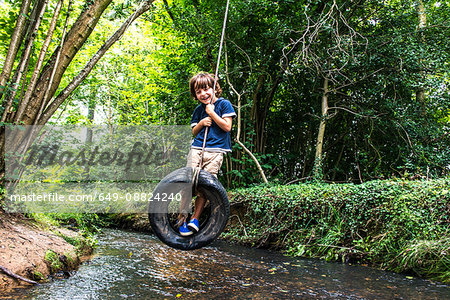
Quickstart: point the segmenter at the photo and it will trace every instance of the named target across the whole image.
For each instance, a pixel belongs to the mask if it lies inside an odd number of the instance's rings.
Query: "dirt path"
[[[1,266],[18,275],[28,279],[38,281],[46,278],[52,273],[59,270],[69,271],[78,267],[81,262],[75,248],[61,237],[50,231],[40,228],[32,222],[18,217],[4,214],[0,212],[0,266]],[[0,294],[5,293],[12,288],[20,286],[31,285],[21,280],[15,279],[0,270]],[[52,231],[57,230],[67,236],[77,236],[76,232],[65,229],[53,228]]]

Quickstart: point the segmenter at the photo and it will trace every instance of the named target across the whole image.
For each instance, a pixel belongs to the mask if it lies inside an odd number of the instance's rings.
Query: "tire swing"
[[[149,211],[149,218],[151,227],[155,235],[163,242],[169,246],[177,249],[186,250],[194,250],[206,246],[218,237],[224,229],[227,223],[230,211],[228,196],[224,188],[215,176],[201,169],[198,175],[197,189],[201,191],[209,202],[205,207],[200,220],[200,227],[198,232],[190,236],[181,236],[178,231],[177,225],[177,212],[171,212],[170,205],[177,200],[169,201],[172,197],[168,197],[167,201],[154,201],[150,202]],[[182,191],[186,192],[186,189],[192,189],[193,168],[187,167],[176,170],[166,176],[158,185],[153,192],[153,195],[174,195],[178,194]]]
[[[151,227],[154,233],[162,242],[171,247],[182,250],[193,250],[206,246],[216,239],[223,231],[227,223],[230,212],[229,200],[225,189],[215,176],[204,170],[197,168],[185,167],[174,171],[162,179],[153,192],[153,195],[171,195],[163,201],[151,201],[149,206],[148,215]],[[200,222],[199,231],[189,236],[180,236],[177,226],[178,221],[177,216],[184,210],[177,207],[175,212],[172,206],[177,206],[176,203],[174,195],[193,195],[197,189],[206,197],[207,201],[199,221]],[[229,0],[227,0],[216,69],[213,91],[215,91],[216,82],[217,78],[229,6]],[[208,129],[206,126],[203,144],[201,163],[202,163]],[[184,212],[185,217],[188,218],[188,214]],[[181,202],[180,206],[185,206]]]

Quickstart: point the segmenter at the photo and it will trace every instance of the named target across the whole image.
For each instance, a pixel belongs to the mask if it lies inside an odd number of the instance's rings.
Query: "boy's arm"
[[[206,107],[206,112],[210,117],[220,128],[226,132],[227,132],[231,131],[232,125],[232,117],[227,117],[221,118],[214,110],[214,105],[208,104]]]

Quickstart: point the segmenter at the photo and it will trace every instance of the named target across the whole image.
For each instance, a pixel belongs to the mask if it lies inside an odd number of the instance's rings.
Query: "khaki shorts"
[[[191,167],[194,168],[198,167],[209,172],[217,177],[217,175],[221,167],[223,160],[223,153],[217,152],[210,152],[204,151],[203,158],[202,166],[200,166],[201,153],[202,151],[198,149],[191,149],[189,153],[187,163],[187,167]]]

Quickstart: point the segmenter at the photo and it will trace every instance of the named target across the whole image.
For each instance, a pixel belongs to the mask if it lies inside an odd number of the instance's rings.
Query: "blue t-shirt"
[[[231,143],[230,132],[226,132],[223,130],[213,121],[211,126],[209,127],[205,147],[205,151],[214,152],[231,152]],[[222,118],[229,117],[236,118],[236,114],[230,102],[227,100],[221,97],[214,102],[214,110],[218,116]],[[206,105],[202,103],[203,104],[198,105],[194,111],[191,120],[191,128],[195,127],[201,120],[209,116],[205,109]],[[202,149],[205,130],[204,126],[194,139],[191,148],[198,149]]]

